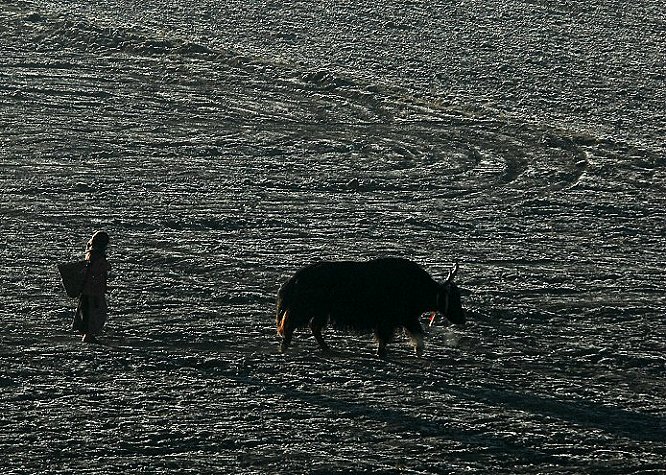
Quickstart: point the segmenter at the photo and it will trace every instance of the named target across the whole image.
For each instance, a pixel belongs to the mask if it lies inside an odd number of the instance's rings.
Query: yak
[[[466,319],[466,314],[461,305],[461,291],[453,281],[458,269],[457,263],[451,268],[445,281],[440,284],[415,262],[401,258],[382,258],[368,261],[325,261],[312,264],[300,269],[280,287],[278,292],[276,321],[278,334],[282,337],[279,350],[284,353],[291,343],[295,329],[309,326],[319,346],[326,352],[331,350],[322,337],[322,330],[329,324],[336,329],[373,333],[378,344],[377,355],[382,358],[386,356],[386,346],[398,328],[403,328],[409,337],[417,355],[421,356],[424,350],[423,331],[419,320],[421,315],[427,312],[443,314],[451,323],[462,324]]]

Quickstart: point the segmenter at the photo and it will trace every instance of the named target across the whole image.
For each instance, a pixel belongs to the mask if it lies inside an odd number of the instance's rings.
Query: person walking
[[[83,334],[82,341],[88,343],[99,343],[96,337],[102,333],[107,318],[108,310],[105,294],[107,290],[107,281],[110,268],[105,252],[110,240],[108,234],[103,231],[96,231],[86,245],[85,261],[87,261],[86,274],[77,312],[82,324],[78,331]]]

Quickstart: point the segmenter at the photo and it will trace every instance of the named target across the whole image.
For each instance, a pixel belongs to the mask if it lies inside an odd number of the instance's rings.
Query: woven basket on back
[[[85,259],[80,261],[70,262],[57,265],[60,273],[66,292],[69,297],[79,297],[83,288],[85,275],[86,263]]]

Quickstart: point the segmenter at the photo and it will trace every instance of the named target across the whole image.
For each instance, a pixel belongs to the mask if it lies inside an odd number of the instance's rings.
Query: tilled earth
[[[666,465],[666,293],[665,37],[664,6],[658,1],[549,2],[536,0],[372,3],[359,1],[281,2],[0,0],[0,466],[5,474],[34,473],[662,473]],[[291,351],[278,354],[273,307],[278,286],[300,266],[321,259],[365,259],[388,255],[412,258],[440,280],[457,260],[471,318],[466,326],[439,324],[427,330],[425,357],[417,358],[402,335],[396,335],[386,360],[375,358],[372,336],[326,332],[336,354],[324,355],[306,330],[297,334]],[[111,313],[102,345],[83,345],[69,328],[75,302],[64,296],[55,264],[79,258],[94,229],[105,229],[113,237],[109,258],[115,273],[109,298]]]

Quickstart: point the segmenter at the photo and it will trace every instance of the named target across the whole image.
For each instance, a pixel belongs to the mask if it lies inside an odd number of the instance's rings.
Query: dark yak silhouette
[[[426,312],[439,312],[453,323],[465,323],[466,315],[461,305],[460,290],[453,281],[458,269],[457,263],[450,271],[447,278],[441,285],[416,263],[400,258],[383,258],[365,262],[345,261],[315,263],[300,269],[282,285],[278,292],[276,321],[278,333],[282,338],[279,350],[284,351],[290,346],[294,330],[305,327],[309,325],[316,340],[322,349],[329,352],[329,347],[323,339],[321,330],[329,324],[337,329],[373,332],[378,344],[377,354],[383,358],[386,354],[386,346],[398,328],[404,328],[418,356],[424,351],[423,332],[419,319]]]

